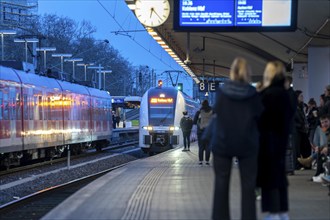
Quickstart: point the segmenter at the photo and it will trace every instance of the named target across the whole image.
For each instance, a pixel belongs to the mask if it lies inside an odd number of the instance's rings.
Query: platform
[[[179,148],[151,157],[132,162],[126,166],[105,175],[80,190],[46,215],[43,219],[138,219],[194,219],[198,220],[205,219],[211,219],[214,174],[212,166],[198,164],[197,144],[193,144],[191,152],[182,152]],[[314,171],[300,171],[295,175],[289,177],[290,183],[289,193],[290,201],[290,219],[330,219],[330,200],[327,187],[308,181]],[[233,164],[234,168],[232,173],[230,198],[232,219],[240,219],[240,184],[237,166]],[[258,219],[262,219],[265,215],[260,212],[260,201],[256,201],[258,210]]]

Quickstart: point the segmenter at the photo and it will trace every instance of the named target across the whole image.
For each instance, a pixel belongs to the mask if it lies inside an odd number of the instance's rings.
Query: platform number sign
[[[219,81],[211,81],[209,82],[200,82],[199,85],[199,91],[202,92],[216,92],[216,91],[219,86]]]

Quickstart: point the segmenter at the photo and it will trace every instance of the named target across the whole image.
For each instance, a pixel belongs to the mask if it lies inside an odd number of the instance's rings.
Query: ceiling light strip
[[[200,82],[198,78],[193,72],[179,57],[169,46],[166,42],[153,28],[147,27],[146,28],[147,31],[153,39],[172,57],[178,64],[179,65],[193,78],[196,83],[198,83]]]

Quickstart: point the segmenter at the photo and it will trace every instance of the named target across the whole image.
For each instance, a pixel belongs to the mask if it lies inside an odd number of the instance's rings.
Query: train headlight
[[[171,126],[169,129],[170,131],[174,131],[179,130],[179,127],[175,126]]]
[[[152,131],[153,129],[153,127],[151,126],[143,126],[142,128],[145,130]]]

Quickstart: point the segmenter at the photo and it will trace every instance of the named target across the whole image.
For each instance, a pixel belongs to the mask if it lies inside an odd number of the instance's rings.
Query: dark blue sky
[[[97,28],[96,39],[108,39],[111,45],[119,51],[121,55],[134,65],[148,65],[150,68],[154,68],[157,74],[159,75],[166,70],[183,70],[148,34],[144,29],[142,25],[138,21],[132,12],[128,8],[124,0],[104,0],[99,2],[96,0],[39,0],[39,14],[56,14],[59,16],[65,16],[77,21],[88,20]],[[192,79],[185,74],[184,77],[180,77],[179,81],[184,83],[184,89],[187,94],[191,95],[191,91]],[[130,32],[118,34],[114,33],[115,31],[126,31],[130,30],[133,31],[137,30],[139,32]]]

